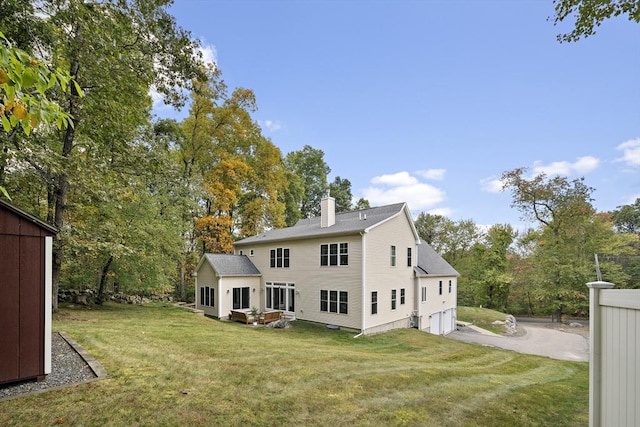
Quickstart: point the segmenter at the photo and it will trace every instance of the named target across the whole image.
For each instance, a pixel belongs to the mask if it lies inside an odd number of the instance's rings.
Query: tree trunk
[[[98,305],[102,305],[104,301],[104,293],[107,279],[107,275],[111,264],[113,260],[113,255],[111,255],[103,267],[100,280],[96,299],[95,303]]]
[[[63,170],[55,179],[54,201],[55,205],[53,222],[55,227],[62,233],[67,202],[69,183],[69,178],[66,171],[69,167],[68,163],[74,145],[75,131],[78,121],[75,116],[79,94],[76,89],[75,85],[71,85],[71,95],[68,101],[67,111],[72,117],[74,125],[66,128],[63,137],[63,146],[61,156],[63,160]],[[59,233],[54,239],[52,275],[52,308],[53,312],[58,312],[58,293],[64,249]],[[74,81],[77,77],[79,65],[76,59],[72,59],[70,66],[70,74]]]

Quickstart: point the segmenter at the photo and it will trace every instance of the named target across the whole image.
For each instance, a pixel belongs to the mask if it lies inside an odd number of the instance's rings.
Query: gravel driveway
[[[516,327],[524,333],[512,337],[493,334],[484,334],[468,327],[463,327],[451,333],[447,337],[461,341],[480,344],[514,351],[522,353],[544,356],[556,359],[574,361],[589,361],[589,340],[583,334],[571,333],[549,328],[542,324],[520,322]]]

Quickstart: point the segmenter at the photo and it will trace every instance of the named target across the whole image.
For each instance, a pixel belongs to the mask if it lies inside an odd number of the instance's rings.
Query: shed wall
[[[640,416],[640,407],[635,403],[640,401],[640,290],[616,290],[601,290],[600,301],[600,325],[602,336],[600,350],[602,359],[601,370],[601,426],[636,426]]]

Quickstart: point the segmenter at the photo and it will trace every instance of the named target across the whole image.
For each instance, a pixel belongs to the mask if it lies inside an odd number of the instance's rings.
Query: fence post
[[[601,423],[601,375],[602,363],[601,356],[602,348],[601,319],[599,305],[600,290],[613,288],[615,285],[609,282],[598,281],[586,283],[590,290],[590,303],[589,316],[590,338],[589,373],[589,427],[600,427]]]

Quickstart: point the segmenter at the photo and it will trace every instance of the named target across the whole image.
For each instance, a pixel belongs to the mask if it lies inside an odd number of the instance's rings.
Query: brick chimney
[[[324,228],[332,226],[335,224],[335,199],[328,194],[322,198],[321,203],[321,228]]]

